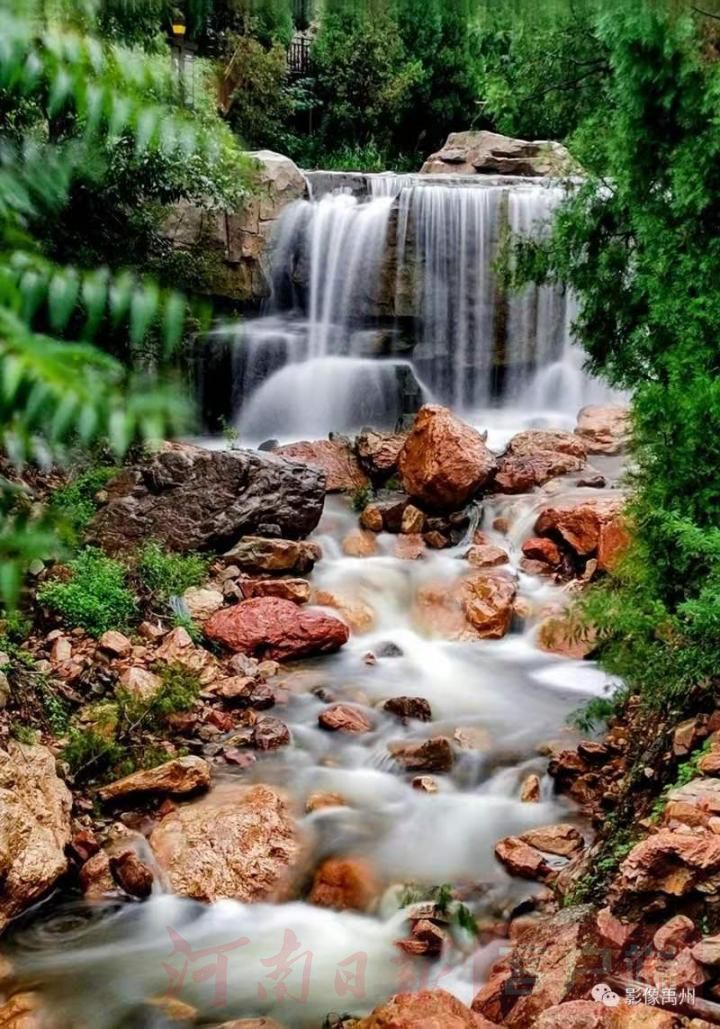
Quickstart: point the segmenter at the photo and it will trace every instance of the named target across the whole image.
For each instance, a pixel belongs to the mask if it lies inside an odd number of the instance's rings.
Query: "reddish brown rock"
[[[453,751],[449,740],[444,737],[434,737],[422,742],[398,743],[388,745],[393,757],[409,771],[430,772],[441,773],[450,771],[453,764]]]
[[[599,1002],[587,1000],[575,1000],[552,1006],[542,1013],[533,1024],[533,1029],[611,1029],[614,1015],[611,1009]]]
[[[102,635],[98,641],[99,648],[114,657],[122,657],[128,655],[132,649],[132,644],[129,638],[116,630],[109,630]]]
[[[450,544],[450,538],[438,530],[433,530],[423,534],[423,540],[427,547],[437,550],[446,549]]]
[[[403,513],[400,532],[406,535],[415,535],[422,534],[425,524],[425,513],[412,504],[408,504]]]
[[[307,799],[305,807],[306,812],[310,813],[319,810],[323,810],[328,808],[348,806],[345,799],[340,793],[328,793],[316,792],[311,794]]]
[[[616,454],[622,452],[627,445],[630,434],[630,421],[628,409],[616,406],[589,406],[582,409],[578,416],[578,422],[575,432],[584,440],[589,454]]]
[[[495,491],[510,494],[527,493],[557,477],[580,471],[585,463],[584,459],[561,453],[539,453],[534,455],[520,456],[509,454],[502,457],[499,462],[499,469],[494,479],[493,487]]]
[[[568,502],[560,505],[546,507],[540,514],[534,527],[538,536],[559,535],[576,554],[587,557],[597,552],[603,526],[614,520],[622,512],[623,500],[613,497],[599,497],[577,503]]]
[[[467,560],[473,567],[480,568],[490,568],[502,565],[508,563],[509,559],[507,552],[500,547],[490,544],[481,544],[470,547],[465,556]]]
[[[290,744],[291,740],[289,729],[286,724],[277,718],[265,716],[257,721],[252,732],[252,745],[257,749],[263,751],[273,750]]]
[[[402,993],[396,995],[365,1018],[355,1024],[355,1029],[483,1029],[483,1024],[473,1012],[453,996],[442,989],[425,990],[415,993]]]
[[[70,815],[72,800],[70,792],[57,775],[54,755],[44,747],[9,741],[0,754],[0,933],[9,920],[46,894],[69,866],[65,850],[71,839]]]
[[[141,666],[133,666],[124,670],[120,676],[118,682],[119,687],[139,699],[146,701],[151,699],[163,687],[163,681],[161,677]]]
[[[674,953],[688,945],[696,933],[695,926],[691,919],[684,915],[676,915],[663,924],[655,933],[653,937],[653,946],[661,953],[669,952]]]
[[[361,858],[327,858],[316,871],[308,901],[317,906],[339,910],[365,911],[379,892],[379,885],[369,864]]]
[[[503,865],[510,875],[534,880],[546,877],[549,870],[547,862],[539,851],[519,838],[510,836],[498,841],[495,847],[495,856]]]
[[[361,527],[374,533],[387,532],[396,534],[400,532],[405,511],[409,504],[409,499],[405,494],[394,491],[383,490],[378,493],[373,501],[366,505],[361,514],[360,519]]]
[[[595,635],[591,627],[581,625],[568,614],[548,617],[539,627],[537,633],[537,646],[543,651],[574,659],[583,659],[591,653],[595,645]]]
[[[371,731],[372,725],[366,715],[357,709],[343,704],[337,704],[319,713],[318,722],[319,726],[328,731],[355,734],[361,734]]]
[[[550,430],[525,430],[512,437],[505,452],[517,456],[531,456],[542,453],[561,454],[584,460],[587,456],[587,445],[585,441],[573,432]]]
[[[400,718],[404,721],[410,719],[414,719],[427,722],[432,720],[432,714],[430,706],[427,700],[421,697],[395,697],[387,700],[383,705],[383,710]]]
[[[682,832],[664,828],[635,845],[621,866],[619,888],[626,893],[663,893],[675,896],[684,895],[701,886],[704,893],[720,889],[720,837],[705,829]]]
[[[374,556],[378,551],[378,545],[375,533],[359,528],[351,530],[343,540],[341,546],[344,554],[348,556],[357,557],[365,557]]]
[[[572,857],[584,848],[584,840],[582,835],[576,827],[568,824],[557,824],[549,826],[532,829],[520,835],[520,840],[529,845],[543,852],[562,857]]]
[[[533,773],[524,778],[521,788],[520,798],[522,802],[531,803],[536,803],[540,801],[541,797],[541,785],[539,776]]]
[[[486,573],[482,575],[476,575],[465,579],[463,586],[465,617],[480,638],[501,639],[509,630],[513,614],[513,605],[517,590],[516,582],[507,575]]]
[[[111,873],[109,856],[105,851],[101,850],[84,863],[79,872],[79,884],[85,898],[89,900],[98,900],[118,894],[116,883]]]
[[[596,922],[602,940],[621,950],[628,941],[637,927],[637,923],[626,923],[614,916],[609,907],[605,907],[598,912]]]
[[[320,612],[306,610],[289,601],[270,597],[262,597],[245,601],[216,613],[203,627],[208,638],[232,650],[283,660],[333,652],[346,643],[349,636],[349,628],[338,619]]]
[[[131,795],[147,792],[152,793],[185,794],[208,788],[210,784],[210,768],[206,761],[197,756],[189,755],[184,757],[176,758],[153,768],[140,770],[99,789],[98,794],[104,802],[115,800]]]
[[[350,492],[368,485],[368,478],[359,465],[347,441],[342,439],[331,439],[316,441],[304,441],[278,447],[274,450],[273,454],[320,470],[326,475],[326,492]]]
[[[247,599],[262,597],[274,597],[300,604],[308,602],[310,598],[310,583],[304,578],[279,578],[277,579],[247,579],[239,581],[239,587],[243,597]]]
[[[374,481],[383,481],[390,477],[396,469],[399,455],[404,445],[407,433],[388,433],[365,429],[356,438],[355,449],[361,466]]]
[[[417,560],[423,557],[426,549],[426,545],[422,535],[402,535],[398,536],[394,542],[394,556],[403,560]]]
[[[714,936],[706,936],[692,947],[692,955],[695,960],[706,966],[720,966],[720,935]]]
[[[559,548],[556,543],[547,538],[536,537],[525,541],[522,546],[522,551],[525,556],[531,560],[544,562],[554,567],[558,566],[561,562],[562,558]]]
[[[117,884],[129,895],[142,900],[151,895],[154,878],[152,870],[143,862],[133,850],[128,850],[110,858],[110,871]]]
[[[513,579],[501,572],[486,571],[472,573],[451,582],[428,583],[420,587],[415,597],[413,614],[420,627],[434,635],[456,640],[467,640],[487,638],[500,639],[509,629],[513,615],[513,605],[516,593],[516,585]]]
[[[286,802],[276,789],[265,785],[249,787],[218,787],[204,799],[193,804],[181,806],[163,818],[150,837],[150,843],[158,863],[168,876],[173,890],[178,894],[211,903],[224,897],[252,903],[286,895],[289,875],[300,854],[300,839]]]
[[[236,676],[221,681],[215,690],[215,695],[224,700],[229,706],[263,710],[273,707],[276,702],[275,694],[269,686],[252,678],[241,676]]]
[[[462,507],[493,475],[497,467],[495,459],[478,432],[455,417],[448,409],[434,405],[426,405],[419,411],[398,459],[398,468],[403,486],[407,493],[431,508],[452,510]]]
[[[601,524],[597,558],[598,558],[598,570],[605,572],[613,571],[625,554],[631,542],[631,538],[625,518],[621,515],[616,515],[608,521]]]
[[[43,1008],[41,996],[37,993],[27,992],[20,992],[12,995],[2,1002],[3,998],[0,995],[0,1029],[60,1029],[60,1024],[52,1018],[49,1012]]]

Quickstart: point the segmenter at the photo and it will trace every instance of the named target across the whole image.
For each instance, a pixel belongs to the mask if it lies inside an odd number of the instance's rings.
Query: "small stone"
[[[384,526],[382,513],[377,505],[371,503],[365,507],[360,516],[360,524],[362,528],[374,533],[382,533]]]
[[[422,792],[433,794],[437,793],[439,789],[437,781],[431,776],[423,775],[425,776],[417,776],[412,779],[411,784],[412,788]]]
[[[423,536],[424,542],[432,549],[446,549],[450,544],[449,538],[442,533],[436,530],[425,533]]]
[[[123,657],[130,653],[132,649],[132,644],[129,638],[116,630],[109,630],[102,635],[98,641],[98,645],[101,650],[113,657]]]
[[[110,870],[114,879],[123,890],[128,894],[139,899],[143,899],[151,895],[154,878],[152,870],[143,862],[134,851],[129,850],[110,858]]]
[[[507,563],[509,559],[507,552],[501,548],[490,544],[483,544],[470,547],[465,556],[467,561],[474,567],[483,568],[496,567]]]
[[[389,750],[393,757],[409,771],[446,773],[452,769],[453,761],[453,751],[449,740],[445,737],[434,737],[421,742],[399,743],[389,745]]]
[[[388,699],[383,705],[383,710],[404,720],[412,719],[427,722],[432,720],[432,714],[430,706],[427,700],[421,697],[410,697],[403,696]]]
[[[366,861],[354,858],[330,858],[325,860],[315,874],[308,901],[317,906],[338,910],[365,911],[379,891],[379,887],[371,868]]]
[[[422,534],[425,523],[425,513],[412,504],[408,504],[403,513],[400,530],[401,534],[412,535]]]
[[[257,666],[257,671],[260,676],[265,679],[271,678],[275,676],[279,673],[281,667],[278,661],[270,659],[264,659],[266,660],[261,660]]]
[[[540,879],[547,875],[549,867],[542,854],[534,847],[528,844],[518,837],[508,837],[499,841],[495,847],[495,855],[511,875],[529,879]]]
[[[200,623],[204,622],[223,606],[224,600],[222,592],[213,589],[201,588],[188,588],[183,595],[183,600],[193,621]]]
[[[234,676],[242,676],[254,678],[261,674],[258,661],[242,653],[236,653],[228,662],[228,669],[232,672]]]
[[[158,640],[166,634],[166,630],[160,626],[147,621],[143,621],[138,628],[138,634],[144,639],[152,641]]]
[[[162,678],[142,666],[133,666],[122,673],[119,679],[119,686],[139,699],[148,700],[155,696],[162,687],[163,683]]]
[[[695,944],[692,948],[692,955],[694,959],[704,965],[711,966],[716,966],[720,965],[720,935],[704,937],[700,942]]]
[[[223,758],[227,764],[239,767],[249,767],[257,761],[256,756],[254,754],[239,750],[238,748],[230,748],[223,751]]]
[[[102,849],[86,861],[80,870],[79,877],[80,886],[85,897],[92,900],[101,899],[117,893],[115,881],[110,870],[110,860],[108,854]]]
[[[173,759],[153,768],[138,771],[99,789],[98,796],[105,802],[140,793],[156,793],[185,794],[208,788],[210,784],[210,769],[206,761],[197,756],[187,756]]]
[[[372,723],[363,713],[347,705],[338,704],[321,712],[318,718],[318,723],[320,727],[328,731],[338,731],[351,734],[361,734],[371,731]]]
[[[372,532],[357,528],[346,535],[341,544],[341,549],[346,556],[357,557],[367,557],[375,555],[378,551],[378,546],[376,535]]]
[[[315,811],[336,807],[343,807],[348,805],[345,799],[340,793],[330,793],[316,792],[309,795],[306,801],[305,809],[307,813],[311,813]]]
[[[537,561],[549,564],[554,567],[559,565],[562,560],[562,556],[556,543],[548,538],[537,537],[529,539],[522,545],[522,549],[523,555],[532,561]]]
[[[557,824],[527,831],[519,837],[522,842],[543,852],[565,857],[571,857],[584,848],[584,840],[582,835],[576,827],[568,824]]]
[[[668,953],[674,954],[679,950],[685,947],[696,933],[695,925],[691,919],[683,915],[676,915],[663,924],[655,933],[653,937],[653,945],[661,954]]]
[[[290,744],[291,738],[287,725],[277,718],[266,716],[257,722],[252,733],[252,744],[257,750],[265,751],[279,748]]]
[[[53,665],[59,665],[71,661],[73,652],[70,640],[65,637],[61,636],[53,640],[50,653],[50,660]]]
[[[541,783],[538,774],[531,773],[524,780],[521,787],[520,798],[522,802],[531,803],[536,803],[540,802],[541,796]]]
[[[228,703],[236,707],[251,708],[262,710],[274,707],[276,700],[271,688],[250,677],[236,676],[221,681],[215,691],[216,695]]]

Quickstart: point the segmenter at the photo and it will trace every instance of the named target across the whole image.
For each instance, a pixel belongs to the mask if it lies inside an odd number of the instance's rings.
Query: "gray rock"
[[[98,544],[111,553],[120,553],[148,539],[155,539],[173,551],[213,550],[223,551],[269,522],[277,526],[285,538],[298,539],[308,535],[318,524],[324,504],[325,476],[319,470],[270,455],[244,450],[212,451],[184,444],[172,443],[163,446],[146,464],[125,470],[108,487],[108,502],[97,514],[89,530],[89,542]]]

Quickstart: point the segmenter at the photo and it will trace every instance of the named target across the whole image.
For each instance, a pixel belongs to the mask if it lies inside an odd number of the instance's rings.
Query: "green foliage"
[[[90,776],[97,777],[107,772],[124,759],[124,749],[116,740],[105,733],[93,728],[84,727],[71,729],[61,754],[62,760],[66,762],[72,775],[77,779]]]
[[[571,714],[569,718],[570,724],[584,734],[588,734],[604,726],[617,709],[619,697],[614,696],[611,698],[603,696],[598,696],[591,699],[579,709]],[[621,692],[620,697],[625,695]]]
[[[48,725],[52,733],[59,736],[68,730],[70,711],[67,702],[57,694],[51,683],[45,676],[37,675],[35,679],[35,686],[42,704]]]
[[[116,693],[119,714],[118,725],[119,738],[130,737],[140,729],[147,732],[155,732],[161,729],[170,715],[186,711],[192,708],[202,687],[198,675],[180,664],[158,666],[156,670],[162,681],[160,688],[149,697],[128,690],[118,689]]]
[[[28,745],[34,745],[38,743],[39,738],[39,734],[36,730],[17,722],[12,722],[10,728],[10,732],[12,736],[17,742]]]
[[[118,469],[112,466],[95,466],[77,475],[65,486],[55,491],[52,500],[52,509],[61,525],[61,531],[70,544],[76,542],[88,526],[97,509],[96,496],[117,473]]]
[[[81,627],[97,637],[109,629],[124,629],[138,616],[135,598],[127,584],[126,571],[123,565],[96,550],[89,548],[68,564],[67,569],[69,577],[67,581],[56,579],[42,584],[37,593],[39,603],[46,605],[60,616],[69,627]]]
[[[149,542],[142,547],[138,554],[137,565],[137,572],[143,584],[158,600],[167,601],[173,596],[179,596],[189,588],[201,585],[208,573],[209,559],[197,554],[180,554],[164,551],[157,542]]]
[[[284,48],[276,43],[268,50],[257,40],[250,37],[239,37],[233,40],[234,49],[224,75],[231,80],[234,87],[228,105],[228,120],[245,144],[254,149],[277,146],[277,140],[284,132],[294,109],[292,95],[287,84],[287,62]]]
[[[372,500],[374,496],[374,491],[370,485],[356,487],[351,496],[351,502],[353,510],[359,513],[363,511]]]

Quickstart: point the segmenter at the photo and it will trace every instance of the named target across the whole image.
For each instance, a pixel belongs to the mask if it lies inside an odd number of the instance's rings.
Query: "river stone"
[[[0,918],[0,933],[10,920],[49,891],[67,868],[65,849],[71,841],[70,817],[72,798],[69,790],[56,774],[54,756],[47,748],[10,741],[5,750],[0,750]]]
[[[100,798],[105,802],[140,793],[167,793],[176,795],[188,793],[207,788],[210,783],[210,769],[206,761],[196,756],[185,756],[168,761],[151,769],[142,769],[103,787],[98,792]]]
[[[304,574],[312,570],[314,563],[321,557],[321,551],[317,544],[310,542],[299,542],[293,539],[267,538],[249,535],[244,537],[240,542],[224,555],[225,559],[248,573]],[[244,582],[240,581],[240,588],[244,590]]]
[[[561,537],[565,542],[577,555],[586,557],[596,553],[600,544],[603,527],[614,522],[621,514],[624,502],[622,497],[598,497],[574,502],[570,500],[546,507],[540,513],[535,525],[535,531],[538,536]],[[613,560],[609,556],[615,549],[608,540],[606,559]]]
[[[368,486],[370,480],[360,467],[348,441],[340,438],[316,441],[304,441],[279,447],[274,451],[275,455],[318,469],[326,475],[326,489],[328,493],[341,492],[351,492]]]
[[[321,471],[274,456],[246,450],[212,451],[186,444],[166,443],[146,463],[125,470],[107,486],[108,502],[96,514],[89,531],[89,541],[98,544],[111,553],[123,553],[148,539],[154,539],[173,551],[212,550],[221,551],[233,546],[241,537],[257,532],[262,525],[275,524],[282,535],[294,541],[307,536],[318,524],[324,504],[325,478]]]
[[[455,510],[462,507],[476,492],[488,482],[497,469],[496,461],[479,432],[457,418],[446,408],[436,405],[424,405],[418,413],[398,459],[399,474],[405,492],[424,506],[436,510]]]
[[[346,643],[349,637],[349,629],[341,620],[322,612],[305,609],[290,601],[271,597],[261,597],[245,601],[217,612],[204,626],[206,637],[232,650],[279,660],[283,660],[333,652]]]
[[[171,887],[177,894],[208,902],[229,898],[247,903],[280,898],[286,894],[289,874],[300,854],[301,846],[297,828],[284,799],[275,788],[262,784],[249,787],[230,786],[218,787],[208,796],[193,804],[181,806],[164,817],[150,835],[150,844],[159,865],[168,877]]]

